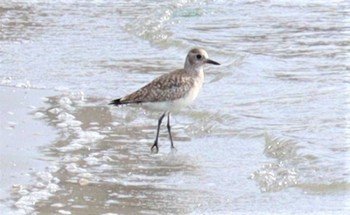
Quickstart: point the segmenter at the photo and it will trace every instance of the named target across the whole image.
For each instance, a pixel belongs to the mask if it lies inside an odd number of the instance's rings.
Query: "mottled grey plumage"
[[[138,90],[126,96],[112,101],[110,104],[117,105],[139,103],[151,108],[164,111],[164,113],[159,119],[156,139],[151,149],[155,148],[158,153],[158,142],[159,130],[162,120],[167,112],[168,114],[168,130],[170,137],[172,149],[174,148],[170,130],[170,112],[178,109],[191,103],[197,96],[202,86],[204,78],[203,65],[207,63],[216,65],[220,65],[220,64],[208,58],[208,55],[204,49],[194,48],[188,54],[185,62],[184,69],[180,69],[160,76]]]
[[[185,96],[193,86],[194,84],[193,74],[187,73],[184,69],[180,69],[163,75],[155,79],[151,82],[146,85],[133,93],[121,98],[121,103],[135,103],[156,102],[169,101],[179,99]]]

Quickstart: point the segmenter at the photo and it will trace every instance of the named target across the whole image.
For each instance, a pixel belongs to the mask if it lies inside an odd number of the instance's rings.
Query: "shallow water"
[[[117,2],[73,3],[68,1],[25,3],[18,2],[0,3],[0,88],[24,90],[14,95],[20,98],[24,94],[31,97],[25,105],[36,105],[21,110],[35,125],[15,130],[12,115],[21,123],[20,119],[11,108],[18,106],[16,101],[1,96],[2,101],[8,103],[2,116],[2,134],[6,136],[8,130],[35,132],[35,127],[48,134],[39,140],[32,138],[27,141],[34,147],[18,152],[29,165],[26,180],[20,179],[23,172],[12,172],[13,184],[2,183],[0,201],[6,213],[69,214],[147,214],[298,213],[345,213],[350,210],[349,125],[349,99],[350,3],[343,1],[254,1],[227,1]],[[161,129],[160,154],[149,153],[154,139],[159,113],[150,113],[138,108],[127,107],[115,108],[107,106],[108,101],[134,90],[161,74],[182,67],[187,50],[195,46],[205,47],[211,58],[221,63],[220,67],[209,66],[205,68],[206,82],[195,104],[174,115],[173,124],[173,135],[177,151],[171,151],[165,126]],[[8,159],[4,154],[0,171],[12,171],[5,164]],[[14,139],[1,146],[16,147]],[[2,173],[3,181],[12,181]]]

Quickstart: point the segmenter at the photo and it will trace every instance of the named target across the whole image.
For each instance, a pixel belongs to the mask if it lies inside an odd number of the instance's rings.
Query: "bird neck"
[[[202,66],[198,67],[199,66],[195,67],[194,66],[192,67],[186,67],[185,69],[186,73],[187,73],[194,76],[202,76],[204,72],[203,73],[203,68]]]
[[[198,66],[200,65],[195,65],[191,64],[187,61],[186,60],[184,68],[187,73],[194,75],[202,75],[203,73],[203,67],[202,65]]]

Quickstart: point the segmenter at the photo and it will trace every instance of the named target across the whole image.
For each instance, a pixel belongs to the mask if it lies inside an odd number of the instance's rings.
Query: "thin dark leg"
[[[165,113],[163,113],[159,119],[158,121],[158,125],[156,138],[154,143],[151,148],[151,151],[157,153],[159,150],[158,144],[158,140],[160,128],[162,121],[165,116]]]
[[[175,148],[173,142],[171,131],[170,120],[170,112],[168,112],[167,127],[171,143],[171,148],[174,149]]]

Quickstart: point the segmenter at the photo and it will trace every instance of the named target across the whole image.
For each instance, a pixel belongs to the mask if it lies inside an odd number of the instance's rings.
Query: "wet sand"
[[[335,214],[334,208],[346,208],[346,202],[340,198],[328,198],[327,193],[348,188],[346,184],[339,187],[300,183],[294,167],[294,160],[305,160],[298,165],[303,166],[313,159],[298,153],[298,143],[283,140],[269,136],[252,138],[221,136],[198,136],[192,133],[197,130],[195,122],[186,126],[186,118],[181,114],[175,117],[180,120],[174,126],[175,145],[179,150],[173,154],[170,150],[168,138],[165,131],[161,132],[161,151],[156,156],[149,151],[154,136],[156,116],[143,115],[139,108],[111,109],[105,105],[105,99],[81,98],[75,94],[48,91],[44,90],[1,87],[1,96],[9,101],[1,107],[1,137],[3,138],[1,156],[1,211],[5,214],[28,214],[34,212],[41,214],[84,214],[88,211],[94,214],[120,214],[159,214],[163,213],[176,214],[209,214],[221,212],[250,213],[282,213],[291,212],[282,205],[293,203],[299,205],[293,212],[331,211]],[[318,193],[326,193],[320,198],[314,199],[312,195],[304,195],[303,192]],[[257,199],[251,208],[241,207],[252,199]],[[294,199],[289,196],[300,196],[304,198]],[[240,189],[245,189],[246,194],[241,194]],[[306,201],[311,204],[302,205]],[[130,110],[126,115],[124,110]],[[277,192],[289,188],[283,192]]]
[[[33,113],[36,107],[43,106],[43,103],[47,96],[52,95],[53,91],[33,89],[28,89],[0,86],[0,96],[2,100],[0,107],[0,135],[1,139],[0,144],[1,149],[0,152],[0,203],[0,210],[4,215],[11,211],[8,207],[13,207],[10,197],[11,192],[19,189],[27,184],[33,179],[32,175],[44,170],[47,165],[46,159],[40,151],[40,147],[49,144],[55,137],[55,131],[43,121],[34,119],[42,116]]]

